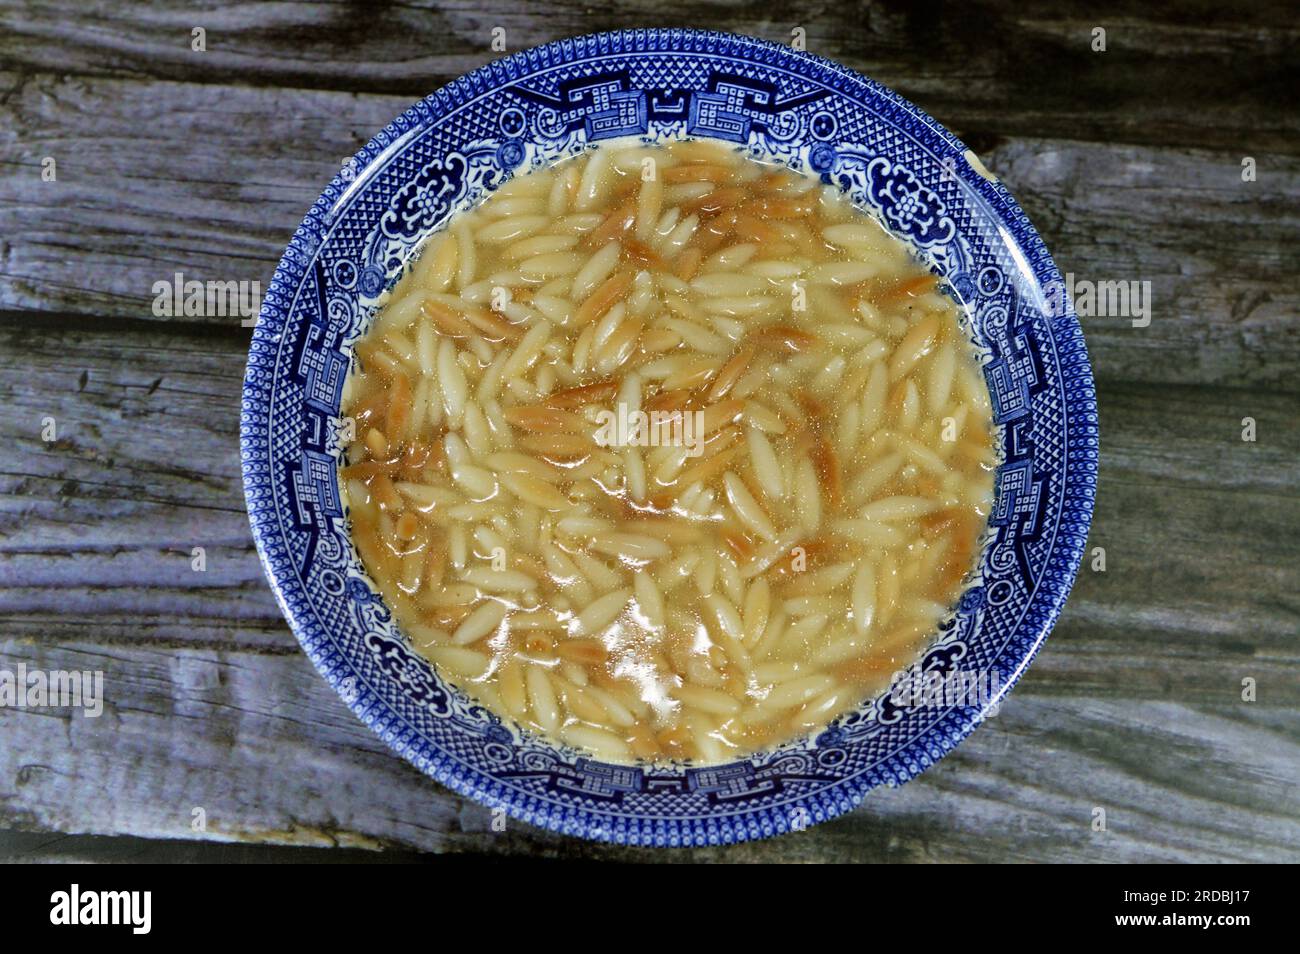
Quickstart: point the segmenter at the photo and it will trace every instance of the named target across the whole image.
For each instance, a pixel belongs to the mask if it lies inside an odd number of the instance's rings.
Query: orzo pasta
[[[609,145],[509,182],[430,240],[357,345],[343,406],[356,428],[340,469],[354,543],[404,632],[443,675],[506,719],[606,760],[721,762],[813,732],[861,701],[914,661],[960,593],[988,516],[995,456],[987,393],[955,304],[901,242],[820,182],[708,141],[651,146]]]

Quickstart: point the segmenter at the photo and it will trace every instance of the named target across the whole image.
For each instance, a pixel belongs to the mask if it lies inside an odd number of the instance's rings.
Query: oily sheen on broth
[[[756,161],[718,143],[692,141],[656,146],[612,144],[512,180],[430,239],[356,347],[342,410],[356,425],[339,470],[358,553],[411,643],[449,680],[509,721],[605,760],[723,762],[814,732],[883,687],[917,657],[959,595],[987,520],[996,461],[987,393],[956,307],[904,245],[818,180]]]

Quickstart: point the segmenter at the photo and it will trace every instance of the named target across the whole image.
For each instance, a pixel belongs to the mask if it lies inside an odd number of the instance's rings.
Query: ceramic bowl
[[[1094,499],[1098,440],[1094,386],[1081,331],[1044,244],[1010,194],[950,132],[898,95],[829,60],[749,37],[681,30],[637,30],[568,39],[510,56],[468,74],[410,108],[374,137],[331,181],[295,233],[269,285],[251,346],[241,409],[241,449],[247,503],[256,545],[283,611],[308,656],[349,707],[397,752],[443,785],[525,822],[576,836],[626,844],[699,845],[739,842],[804,828],[852,809],[874,786],[903,784],[952,750],[993,710],[1029,665],[1059,614],[1081,561]],[[902,681],[809,738],[732,763],[708,767],[608,765],[518,730],[447,684],[402,636],[351,547],[337,480],[340,396],[353,347],[414,248],[454,212],[480,200],[505,180],[611,138],[714,138],[815,175],[847,192],[942,273],[970,320],[988,386],[1001,453],[994,507],[976,575],[917,666]],[[973,675],[984,689],[955,697],[941,688]]]

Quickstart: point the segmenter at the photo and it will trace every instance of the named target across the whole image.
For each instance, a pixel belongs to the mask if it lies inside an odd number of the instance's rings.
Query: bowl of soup
[[[1094,389],[1081,333],[1047,250],[1008,192],[954,136],[897,95],[829,61],[755,39],[694,31],[646,30],[588,36],[525,51],[467,75],[409,109],[346,164],[299,227],[270,285],[251,347],[241,418],[242,466],[255,541],[286,617],[313,663],[359,717],[405,758],[448,787],[531,824],[592,839],[646,845],[718,845],[800,830],[854,807],[875,785],[904,783],[948,752],[999,706],[1042,644],[1065,600],[1082,556],[1095,490],[1097,428]]]

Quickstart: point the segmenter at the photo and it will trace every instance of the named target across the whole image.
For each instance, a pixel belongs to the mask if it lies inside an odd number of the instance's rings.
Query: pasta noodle
[[[654,145],[613,143],[510,181],[429,240],[356,346],[343,409],[356,426],[339,468],[357,551],[405,634],[447,679],[511,722],[602,760],[721,762],[813,733],[887,685],[891,674],[912,664],[955,600],[975,560],[989,511],[996,456],[988,397],[957,306],[906,247],[828,186],[709,141]]]

